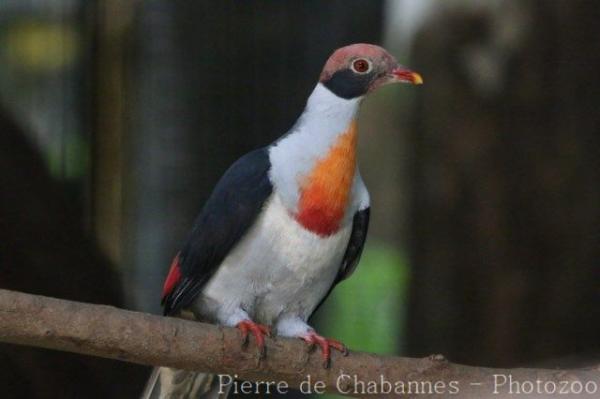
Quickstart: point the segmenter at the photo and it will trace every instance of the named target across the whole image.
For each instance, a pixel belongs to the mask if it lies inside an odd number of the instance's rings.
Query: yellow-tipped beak
[[[393,75],[396,81],[401,82],[410,83],[418,85],[423,84],[423,80],[420,74],[404,68],[402,67],[398,67],[392,71],[392,75]]]
[[[418,85],[419,85],[423,84],[423,80],[420,74],[413,72],[412,75],[413,84]]]

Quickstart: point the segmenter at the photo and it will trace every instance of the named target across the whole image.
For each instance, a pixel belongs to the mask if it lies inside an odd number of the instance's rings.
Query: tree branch
[[[379,397],[398,397],[401,392],[407,393],[406,397],[445,397],[455,392],[459,398],[513,397],[516,389],[527,392],[531,386],[535,394],[540,386],[544,394],[555,385],[556,395],[563,385],[572,390],[582,389],[584,394],[594,387],[596,396],[600,391],[600,368],[572,370],[518,369],[498,369],[475,367],[453,364],[438,356],[420,359],[395,357],[353,352],[347,358],[334,353],[331,370],[323,369],[319,352],[308,353],[305,344],[299,340],[280,338],[267,340],[267,358],[259,361],[253,342],[245,351],[241,349],[239,332],[233,329],[173,318],[167,318],[100,305],[87,304],[4,290],[0,290],[0,341],[16,344],[29,345],[115,359],[147,365],[158,365],[223,374],[237,375],[241,379],[256,381],[285,381],[291,388],[308,387],[307,380],[310,375],[311,389],[320,380],[328,391],[361,397],[372,391]],[[266,385],[262,385],[261,393],[265,393]],[[528,398],[538,397],[529,393]]]

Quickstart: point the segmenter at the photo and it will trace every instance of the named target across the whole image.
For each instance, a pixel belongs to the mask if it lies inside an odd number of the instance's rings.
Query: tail
[[[164,367],[155,367],[147,383],[143,393],[141,399],[226,399],[231,385],[229,384],[221,384],[220,380],[216,375],[190,371],[180,370]]]

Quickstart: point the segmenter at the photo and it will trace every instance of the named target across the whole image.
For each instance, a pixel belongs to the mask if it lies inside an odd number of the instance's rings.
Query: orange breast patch
[[[345,132],[340,135],[325,157],[318,160],[309,175],[302,181],[300,199],[296,219],[307,229],[322,236],[327,236],[336,232],[344,215],[350,196],[356,165],[357,126],[354,120]]]

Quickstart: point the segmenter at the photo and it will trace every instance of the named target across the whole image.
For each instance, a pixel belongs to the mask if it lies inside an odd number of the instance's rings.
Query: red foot
[[[324,368],[329,368],[331,361],[331,347],[341,352],[343,356],[348,356],[348,350],[344,344],[336,340],[328,338],[323,337],[319,335],[314,332],[312,332],[300,338],[302,339],[313,347],[317,345],[321,348],[321,352],[323,359],[323,364]]]
[[[255,338],[258,349],[259,347],[260,356],[264,357],[266,353],[265,339],[263,338],[266,336],[270,336],[271,332],[269,327],[264,325],[258,324],[250,320],[243,320],[235,326],[241,331],[242,337],[242,347],[246,347],[248,343],[249,339],[249,332],[252,332]]]

